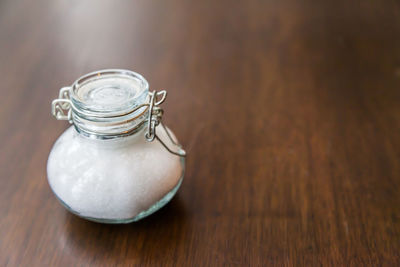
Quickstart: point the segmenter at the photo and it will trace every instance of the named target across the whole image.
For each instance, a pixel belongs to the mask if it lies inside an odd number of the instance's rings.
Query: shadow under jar
[[[48,181],[54,193],[63,205],[74,214],[89,220],[105,223],[127,223],[139,220],[153,213],[169,202],[178,190],[183,178],[186,154],[171,131],[161,123],[163,111],[159,106],[165,99],[167,91],[149,92],[149,84],[140,74],[126,70],[102,70],[82,76],[70,87],[62,88],[58,99],[52,102],[52,113],[58,120],[67,120],[74,125],[64,132],[55,143],[49,155],[47,166]]]

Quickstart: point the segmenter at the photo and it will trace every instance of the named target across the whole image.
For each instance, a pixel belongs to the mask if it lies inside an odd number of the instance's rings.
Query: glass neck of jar
[[[74,104],[73,100],[69,98],[69,88],[62,88],[58,99],[53,100],[52,105],[52,113],[54,117],[59,120],[67,120],[74,125],[77,132],[84,136],[102,140],[118,138],[135,134],[142,130],[144,126],[148,126],[144,135],[147,141],[151,142],[156,139],[171,153],[178,156],[185,157],[186,153],[181,146],[171,135],[166,127],[161,123],[161,119],[163,112],[159,106],[165,99],[166,95],[166,91],[162,91],[158,92],[154,91],[146,95],[149,100],[124,113],[109,113],[100,115],[87,109],[80,108],[79,105]],[[157,125],[161,125],[170,142],[176,148],[172,148],[156,135],[156,128]],[[157,98],[159,95],[160,99]]]
[[[52,114],[59,120],[67,120],[74,125],[77,131],[86,136],[99,139],[109,139],[133,134],[139,130],[148,120],[151,107],[149,103],[150,99],[149,85],[145,78],[139,74],[128,70],[116,69],[108,69],[93,72],[85,75],[76,80],[70,87],[61,88],[58,99],[54,100],[52,104]]]
[[[82,109],[74,103],[72,98],[71,103],[71,117],[70,121],[74,126],[77,132],[87,137],[98,139],[110,139],[132,135],[138,132],[146,125],[149,114],[149,105],[145,102],[139,104],[131,111],[127,113],[114,114],[110,113],[108,114],[104,113],[100,116],[87,110]]]

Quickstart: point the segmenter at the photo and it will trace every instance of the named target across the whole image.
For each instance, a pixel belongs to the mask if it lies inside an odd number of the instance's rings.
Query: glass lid
[[[127,70],[111,69],[109,70],[102,70],[91,73],[81,77],[72,85],[71,96],[71,100],[74,107],[81,112],[85,111],[92,113],[108,115],[128,112],[144,102],[148,94],[149,84],[140,74]]]

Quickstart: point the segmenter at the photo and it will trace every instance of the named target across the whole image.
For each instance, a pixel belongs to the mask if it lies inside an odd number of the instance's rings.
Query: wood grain
[[[0,233],[0,266],[104,266],[123,265],[146,266],[392,266],[400,265],[400,8],[398,1],[210,1],[144,1],[87,1],[1,0],[0,5]],[[105,225],[88,222],[69,214],[53,196],[46,180],[46,161],[52,144],[68,125],[50,117],[50,103],[57,95],[59,88],[70,84],[82,74],[104,68],[127,68],[143,74],[154,89],[166,88],[170,94],[165,105],[167,123],[176,133],[188,151],[187,170],[184,182],[176,198],[158,213],[140,222],[127,225]]]

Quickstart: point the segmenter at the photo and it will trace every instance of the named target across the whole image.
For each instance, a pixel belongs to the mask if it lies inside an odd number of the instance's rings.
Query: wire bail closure
[[[162,122],[163,109],[158,106],[165,101],[167,94],[167,90],[149,92],[149,103],[143,104],[132,110],[130,113],[132,113],[145,106],[148,106],[147,130],[145,134],[145,137],[148,142],[152,142],[155,138],[163,145],[166,150],[173,154],[179,156],[184,157],[186,156],[186,152],[179,143],[177,143],[171,135],[169,130],[165,126]],[[70,99],[70,93],[71,87],[64,87],[60,89],[59,98],[52,101],[52,105],[51,112],[54,117],[58,120],[67,120],[73,124],[72,115],[73,104]],[[162,141],[156,133],[156,126],[161,126],[166,133],[171,143],[176,146],[177,150],[173,150],[166,144]]]
[[[165,101],[167,94],[168,93],[164,90],[158,92],[154,91],[149,93],[150,99],[149,106],[148,129],[145,135],[147,141],[151,142],[156,139],[171,153],[176,155],[184,157],[186,156],[186,152],[179,143],[176,142],[172,137],[169,131],[162,122],[163,109],[158,106]],[[159,124],[163,128],[172,144],[173,144],[179,149],[176,151],[171,150],[157,135],[156,132],[156,128]]]
[[[158,106],[165,101],[167,93],[165,90],[163,90],[158,92],[154,91],[149,93],[150,98],[149,107],[148,126],[147,131],[145,135],[146,139],[150,142],[154,140],[156,135],[156,131],[155,127],[159,125],[161,121],[163,113],[163,110]],[[160,97],[159,101],[158,97]]]
[[[64,87],[60,89],[59,94],[59,98],[52,101],[52,115],[58,120],[68,120],[71,124],[72,122],[72,113],[70,97],[70,87]]]

